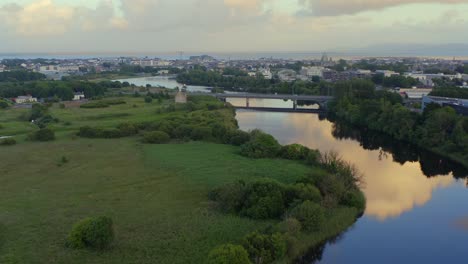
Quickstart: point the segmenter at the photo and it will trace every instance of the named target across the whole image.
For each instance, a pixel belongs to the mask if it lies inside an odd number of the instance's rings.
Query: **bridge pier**
[[[248,99],[251,99],[247,97],[246,100],[246,106],[247,108],[250,107],[250,100]]]
[[[297,108],[297,100],[293,100],[293,110],[296,110]]]

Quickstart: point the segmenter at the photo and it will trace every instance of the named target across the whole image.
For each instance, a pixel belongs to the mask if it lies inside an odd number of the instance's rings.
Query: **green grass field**
[[[0,122],[3,126],[0,135],[15,135],[19,142],[16,146],[0,147],[0,263],[171,263],[204,263],[209,251],[220,244],[237,243],[248,233],[266,227],[278,221],[259,221],[219,212],[208,199],[208,192],[214,188],[238,180],[249,181],[266,177],[276,179],[285,183],[292,183],[313,170],[319,170],[293,161],[268,159],[254,160],[239,156],[239,147],[201,142],[191,142],[182,144],[144,145],[135,137],[116,139],[85,139],[74,136],[80,126],[114,127],[118,124],[127,121],[135,122],[156,120],[165,114],[157,114],[159,103],[145,104],[142,98],[126,98],[128,104],[99,109],[61,109],[54,105],[49,112],[61,122],[52,125],[57,135],[57,140],[45,143],[32,142],[24,140],[27,133],[36,129],[33,125],[17,119],[27,110],[11,109],[0,112]],[[114,222],[116,238],[111,248],[104,251],[80,250],[69,249],[65,245],[66,237],[74,223],[88,216],[110,215]],[[327,226],[317,233],[302,235],[301,251],[334,235],[345,229],[354,222],[356,211],[349,209],[337,209],[328,215]],[[62,157],[66,157],[70,162],[61,164]]]

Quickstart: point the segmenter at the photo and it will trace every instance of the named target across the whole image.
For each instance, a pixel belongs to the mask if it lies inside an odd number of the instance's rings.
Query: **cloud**
[[[379,10],[391,7],[403,5],[407,4],[428,3],[453,4],[468,3],[468,0],[299,0],[300,4],[303,8],[300,14],[319,16],[331,16],[355,14],[361,12],[373,10]]]
[[[0,6],[0,22],[4,22],[4,24],[16,34],[27,37],[54,36],[58,36],[73,32],[87,32],[99,30],[117,28],[122,29],[126,28],[126,24],[125,20],[115,15],[113,2],[109,0],[101,0],[95,9],[81,6],[61,5],[51,0],[39,0],[22,6],[15,4],[11,4]]]

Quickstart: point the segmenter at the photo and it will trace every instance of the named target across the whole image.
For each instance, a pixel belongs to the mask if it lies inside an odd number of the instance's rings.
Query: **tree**
[[[67,243],[69,247],[80,249],[85,248],[100,249],[104,249],[110,246],[114,239],[113,222],[111,218],[107,217],[97,217],[93,218],[87,218],[75,224],[72,229],[68,237]]]
[[[297,206],[291,210],[290,215],[298,220],[306,231],[318,231],[325,221],[324,209],[319,205],[310,201],[304,201],[303,203]]]
[[[218,247],[214,249],[209,253],[208,260],[208,264],[251,264],[247,251],[243,247],[238,245],[227,244]]]
[[[253,158],[272,158],[276,157],[281,147],[280,145],[274,137],[259,130],[255,130],[251,132],[251,138],[248,142],[241,146],[241,154],[248,157]]]
[[[278,259],[282,257],[286,254],[287,246],[286,241],[282,235],[278,233],[272,234],[271,235],[258,233],[259,232],[253,232],[245,237],[242,244],[247,251],[249,255],[251,260],[256,264],[266,264],[271,263]]]

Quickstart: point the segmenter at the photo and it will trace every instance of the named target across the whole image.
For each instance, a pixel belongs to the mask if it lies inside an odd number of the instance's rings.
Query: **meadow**
[[[207,254],[216,246],[227,243],[237,243],[249,232],[263,229],[273,224],[275,220],[255,220],[218,211],[208,197],[208,193],[214,188],[239,180],[251,181],[263,178],[272,178],[284,183],[293,183],[308,173],[322,169],[307,166],[301,162],[279,159],[252,159],[241,156],[239,147],[205,142],[192,142],[151,145],[142,144],[137,136],[115,139],[88,139],[75,136],[80,126],[114,127],[123,122],[136,122],[155,121],[168,114],[159,111],[168,102],[145,104],[142,98],[126,97],[127,104],[95,109],[69,108],[61,109],[57,103],[48,111],[60,121],[51,125],[56,132],[57,140],[49,142],[33,142],[25,140],[27,133],[37,129],[34,124],[18,120],[28,109],[8,109],[0,112],[1,135],[15,135],[18,145],[0,147],[0,263],[202,263],[206,263]],[[113,218],[116,238],[110,249],[102,251],[69,249],[65,245],[67,236],[73,224],[83,218],[102,215]],[[327,225],[319,231],[302,235],[300,251],[304,252],[312,246],[341,232],[355,221],[356,210],[349,208],[338,208],[327,214]],[[289,263],[291,259],[282,259],[280,263]]]

